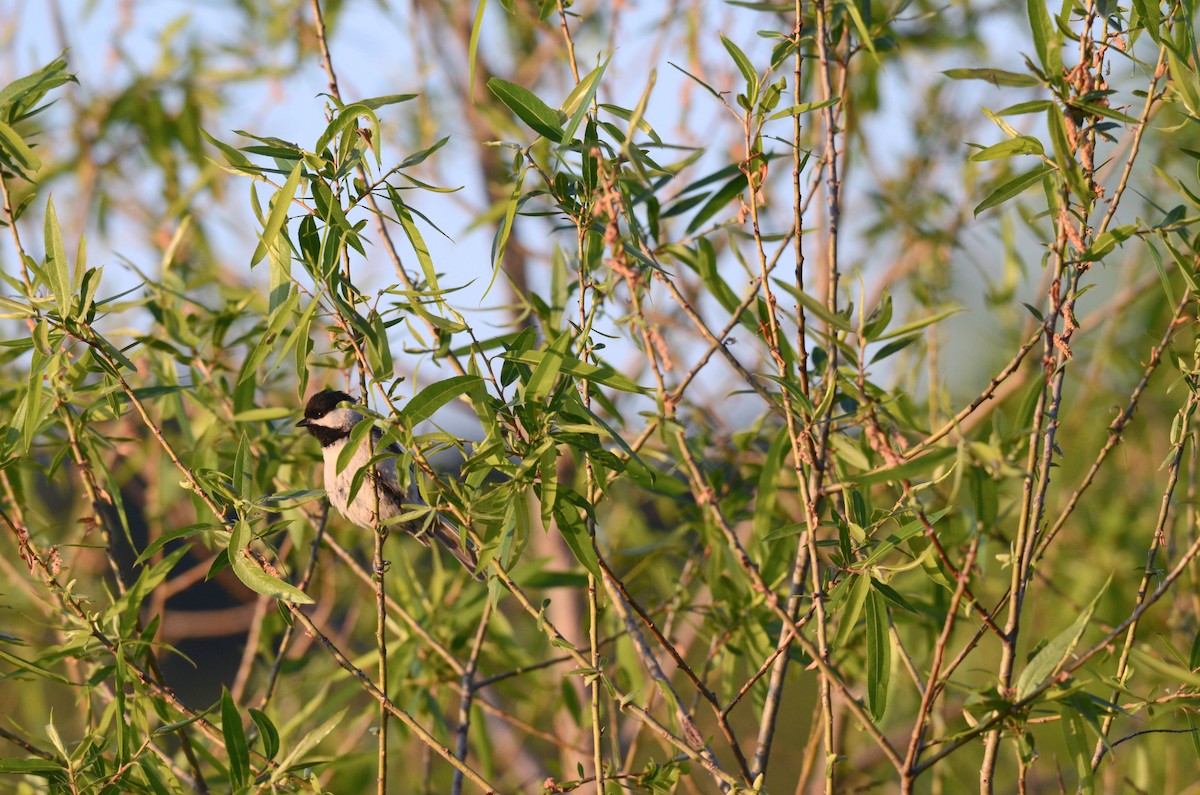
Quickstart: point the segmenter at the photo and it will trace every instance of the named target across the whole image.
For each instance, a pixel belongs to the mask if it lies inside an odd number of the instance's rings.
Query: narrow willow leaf
[[[929,316],[915,320],[897,327],[888,330],[879,336],[876,341],[882,341],[904,336],[929,326],[939,323],[943,320],[965,311],[960,307],[941,311]]]
[[[258,730],[259,737],[263,745],[263,755],[268,759],[273,759],[280,749],[280,739],[278,731],[268,716],[256,709],[250,707],[248,711]]]
[[[1113,251],[1117,245],[1132,237],[1137,231],[1137,225],[1124,225],[1109,230],[1098,236],[1080,259],[1086,262],[1097,261]]]
[[[732,58],[736,66],[741,73],[746,83],[746,97],[753,97],[757,94],[759,86],[759,78],[750,60],[738,46],[724,35],[720,34],[721,41],[725,48]]]
[[[348,141],[354,143],[353,139],[344,136],[353,136],[358,128],[359,118],[366,118],[369,124],[371,139],[375,144],[371,148],[375,155],[377,166],[380,166],[380,148],[377,144],[380,140],[378,117],[370,108],[361,103],[354,103],[343,108],[327,127],[317,141],[315,147],[318,154],[322,153],[336,138],[342,137],[343,142]]]
[[[249,523],[240,519],[233,527],[228,549],[228,560],[235,574],[242,583],[255,592],[280,600],[300,604],[312,604],[313,599],[297,588],[267,573],[260,568],[244,554],[251,535]]]
[[[1162,15],[1160,4],[1157,0],[1132,0],[1132,8],[1136,12],[1138,20],[1156,44],[1162,45],[1161,33]]]
[[[229,758],[229,768],[232,790],[236,792],[246,786],[250,778],[250,760],[248,747],[240,715],[229,691],[223,687],[221,702],[222,730],[226,752]]]
[[[767,121],[800,115],[836,104],[841,101],[841,96],[836,96],[826,100],[797,104],[781,110],[777,111],[768,117]]]
[[[1061,79],[1061,59],[1058,63],[1058,69],[1052,68],[1053,58],[1050,50],[1058,48],[1058,40],[1051,41],[1054,32],[1045,0],[1027,0],[1027,13],[1033,38],[1035,51],[1042,69],[1051,80]]]
[[[846,647],[861,615],[863,607],[870,592],[870,576],[864,573],[851,575],[850,581],[841,587],[848,589],[843,606],[839,612],[838,621],[838,631],[832,648],[842,649]]]
[[[264,407],[246,410],[238,412],[232,417],[235,422],[260,422],[276,420],[292,416],[294,412],[292,408],[284,406],[276,406],[272,407]]]
[[[1032,169],[1007,180],[992,190],[990,194],[974,208],[974,215],[977,216],[982,212],[997,206],[1020,194],[1038,182],[1048,173],[1054,170],[1054,166],[1046,163],[1042,163]]]
[[[431,255],[420,231],[414,221],[409,207],[403,202],[398,191],[389,185],[388,189],[389,197],[406,236],[416,255],[426,282],[429,288],[436,293],[440,290],[436,273]]]
[[[553,512],[559,532],[577,560],[581,564],[598,580],[602,580],[602,574],[593,544],[585,524],[576,513],[575,508],[568,503],[565,510],[560,506],[563,501],[560,497],[556,502]]]
[[[538,469],[540,484],[539,498],[541,505],[541,516],[544,527],[550,527],[553,520],[553,510],[557,502],[559,484],[557,464],[558,458],[558,446],[549,443],[542,452],[539,458]]]
[[[755,505],[753,525],[755,536],[759,538],[765,538],[774,524],[774,513],[778,487],[785,457],[789,447],[790,437],[783,432],[775,434],[764,460],[759,480]]]
[[[526,384],[525,391],[527,402],[541,402],[549,395],[561,370],[571,343],[571,335],[563,333],[544,351],[541,361],[537,363]]]
[[[342,709],[328,719],[315,729],[301,736],[293,742],[287,754],[279,760],[279,764],[270,768],[270,781],[275,782],[287,775],[308,753],[336,729],[344,727],[347,709]],[[321,705],[325,703],[325,698],[319,698],[314,701],[314,705]]]
[[[72,316],[73,301],[72,282],[69,263],[65,252],[65,248],[52,197],[47,202],[44,225],[44,240],[47,259],[47,269],[53,281],[54,298],[61,317],[65,319]]]
[[[823,304],[805,291],[797,288],[793,285],[780,279],[772,279],[776,284],[790,294],[802,305],[805,310],[820,319],[831,332],[835,330],[846,332],[851,332],[855,330],[847,319],[838,314],[833,313]]]
[[[688,224],[686,232],[691,235],[715,215],[727,206],[730,202],[747,188],[747,181],[745,175],[739,173],[732,178],[709,198]]]
[[[851,18],[860,39],[862,43],[878,63],[878,56],[875,49],[872,37],[860,10],[858,0],[844,0],[840,5],[844,8]]]
[[[267,218],[259,241],[251,260],[251,266],[255,265],[264,257],[285,223],[288,211],[297,191],[302,175],[302,163],[297,162],[284,184],[275,195],[273,205]]]
[[[482,379],[476,375],[458,375],[429,385],[416,394],[400,412],[404,425],[410,429],[430,417],[445,404],[482,384]]]
[[[1091,743],[1086,733],[1085,723],[1074,706],[1068,703],[1061,703],[1059,707],[1064,740],[1075,770],[1078,783],[1078,792],[1083,795],[1094,791],[1094,786],[1091,762],[1092,752]]]
[[[351,431],[343,448],[339,454],[335,466],[335,472],[339,474],[345,471],[350,461],[354,457],[367,435],[374,425],[374,420],[370,417],[363,417]]]
[[[261,169],[237,149],[217,139],[204,129],[200,129],[201,135],[220,151],[229,165],[235,172],[252,176],[260,173]]]
[[[501,270],[501,266],[507,244],[513,228],[515,216],[521,203],[521,191],[526,170],[522,168],[517,172],[510,195],[505,205],[504,216],[496,231],[492,248],[491,257],[493,268],[493,277],[485,293],[489,292]]]
[[[883,595],[872,589],[866,603],[866,651],[867,673],[867,699],[872,717],[877,722],[883,719],[886,709],[891,667],[891,639],[888,627],[887,607]]]
[[[957,451],[952,447],[936,448],[920,457],[895,466],[877,469],[848,477],[848,481],[860,486],[882,482],[910,479],[929,470]]]
[[[987,147],[971,155],[970,160],[974,162],[981,162],[1028,154],[1039,155],[1044,154],[1044,148],[1039,140],[1031,136],[1018,136],[1020,137],[1005,140]]]
[[[36,316],[36,311],[33,307],[7,297],[0,296],[0,317],[9,318],[24,318]]]
[[[943,71],[943,74],[952,79],[961,80],[971,79],[987,81],[996,86],[1033,87],[1040,85],[1041,81],[1032,75],[991,68],[957,68]]]
[[[20,170],[28,174],[38,171],[42,165],[41,160],[16,131],[12,127],[0,120],[0,147],[11,155],[15,164],[19,166]]]
[[[1031,695],[1066,661],[1086,629],[1098,601],[1111,580],[1111,575],[1092,601],[1080,614],[1072,624],[1048,642],[1028,663],[1018,679],[1015,688],[1015,696],[1018,701],[1023,701]]]
[[[248,435],[243,430],[235,456],[232,478],[233,487],[238,495],[244,499],[253,499],[253,462],[250,452]]]
[[[1200,686],[1200,673],[1189,670],[1182,666],[1168,662],[1136,646],[1130,650],[1131,656],[1137,664],[1154,671],[1167,680],[1177,682],[1195,688]]]
[[[470,32],[468,48],[468,71],[469,79],[467,97],[474,97],[474,91],[476,71],[476,64],[479,40],[482,28],[482,24],[488,0],[478,0],[477,6]]]
[[[582,78],[563,103],[561,111],[569,119],[563,129],[563,142],[571,141],[591,106],[599,86],[602,77],[612,57],[611,53],[602,63]]]
[[[564,138],[564,133],[559,121],[558,113],[547,105],[533,93],[524,87],[497,77],[493,77],[488,80],[488,87],[496,97],[527,125],[540,135],[556,143],[561,143]]]
[[[564,356],[561,365],[561,370],[578,378],[584,379],[625,392],[645,392],[649,391],[626,376],[607,366],[598,366],[569,357]],[[543,351],[510,351],[502,356],[506,359],[536,366],[540,364],[545,354]]]

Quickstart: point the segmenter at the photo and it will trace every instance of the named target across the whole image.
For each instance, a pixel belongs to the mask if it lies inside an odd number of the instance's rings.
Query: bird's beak
[[[294,427],[308,427],[309,423],[308,417],[299,421]]]

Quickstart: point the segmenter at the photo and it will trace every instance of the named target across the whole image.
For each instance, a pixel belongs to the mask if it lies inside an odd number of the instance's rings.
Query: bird
[[[406,506],[424,504],[413,483],[406,494],[401,488],[395,460],[404,452],[394,443],[381,450],[390,454],[375,464],[373,477],[364,480],[353,500],[348,499],[355,474],[367,464],[373,447],[377,455],[382,432],[378,427],[371,427],[373,446],[361,443],[343,470],[338,471],[338,459],[353,429],[363,418],[363,414],[351,407],[357,402],[351,395],[330,388],[313,394],[306,404],[303,418],[294,427],[304,427],[321,445],[324,464],[324,483],[330,502],[342,516],[360,527],[371,529],[404,512]],[[411,534],[428,547],[430,536],[440,543],[481,582],[484,578],[477,572],[478,559],[469,541],[461,544],[458,529],[439,515],[426,530],[424,520],[418,518],[398,524],[399,528]],[[378,522],[376,518],[376,485],[378,494]]]

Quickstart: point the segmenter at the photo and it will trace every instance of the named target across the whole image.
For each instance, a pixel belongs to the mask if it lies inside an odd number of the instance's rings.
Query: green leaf
[[[904,336],[939,322],[962,312],[964,309],[960,307],[941,311],[888,330],[876,338],[876,342]]]
[[[729,204],[736,197],[747,188],[748,183],[745,175],[739,173],[728,181],[709,198],[688,224],[686,231],[690,234],[696,231],[705,223]]]
[[[598,366],[569,357],[562,356],[561,371],[582,379],[587,380],[625,392],[648,392],[646,388],[640,386],[629,378],[607,366]],[[536,366],[541,363],[546,354],[544,351],[511,351],[504,353],[502,358]]]
[[[46,668],[39,664],[9,653],[0,649],[0,659],[17,669],[41,678],[65,685],[73,684],[69,679]]]
[[[201,135],[220,151],[231,168],[238,173],[254,176],[260,173],[261,169],[257,166],[236,148],[217,139],[201,127],[200,131]]]
[[[891,639],[888,627],[887,608],[882,594],[872,589],[866,603],[866,652],[867,674],[867,699],[872,717],[877,722],[882,720],[886,709],[891,667]]]
[[[221,702],[222,731],[229,760],[229,771],[233,791],[239,791],[250,782],[250,757],[240,715],[227,688],[223,686]]]
[[[431,255],[420,231],[413,219],[411,210],[403,201],[398,191],[388,184],[388,194],[402,228],[412,247],[420,265],[427,285],[435,294],[440,290]]]
[[[994,116],[1003,116],[1020,115],[1030,113],[1038,113],[1043,112],[1054,104],[1049,100],[1034,100],[1015,104],[996,112]]]
[[[777,111],[767,118],[767,121],[776,120],[782,118],[796,116],[833,105],[841,101],[841,96],[836,96],[826,100],[797,104],[781,110]]]
[[[366,99],[358,100],[353,104],[364,106],[370,109],[374,110],[384,106],[406,102],[418,97],[420,95],[413,93],[408,93],[404,94],[394,94],[384,95]]]
[[[996,86],[1029,87],[1037,87],[1042,82],[1032,75],[991,68],[956,68],[943,71],[943,74],[952,79],[961,80],[973,79],[987,81]]]
[[[285,223],[288,211],[297,191],[302,175],[302,162],[297,162],[281,189],[275,194],[274,203],[267,218],[259,241],[251,260],[251,266],[255,265],[264,257]]]
[[[538,469],[540,484],[538,495],[542,508],[542,522],[545,527],[549,527],[553,517],[553,508],[557,504],[558,490],[558,472],[557,468],[558,454],[558,447],[553,444],[547,444],[539,457]]]
[[[519,118],[540,135],[556,143],[561,143],[564,139],[564,132],[560,124],[558,114],[533,93],[521,86],[497,77],[493,77],[488,80],[488,88]]]
[[[0,758],[0,773],[18,775],[28,775],[49,776],[57,774],[66,774],[62,764],[51,760],[45,760],[38,758]]]
[[[1011,157],[1015,155],[1024,155],[1028,154],[1039,155],[1044,154],[1044,148],[1039,140],[1030,136],[1020,136],[1016,138],[1008,139],[989,146],[973,154],[969,159],[974,162],[980,162]]]
[[[490,290],[495,281],[496,276],[501,272],[501,267],[507,244],[514,225],[515,216],[521,204],[521,192],[526,169],[522,168],[516,174],[511,192],[505,204],[504,216],[496,231],[492,246],[491,259],[494,270],[492,280],[484,294]]]
[[[1161,34],[1162,12],[1158,0],[1132,0],[1132,7],[1136,12],[1138,20],[1154,42],[1158,45],[1162,44]]]
[[[1133,236],[1137,231],[1137,225],[1124,225],[1107,231],[1097,237],[1081,257],[1081,261],[1088,262],[1100,260],[1112,251],[1119,244]]]
[[[847,480],[858,486],[890,481],[898,481],[911,478],[932,468],[957,451],[954,447],[944,447],[933,450],[924,454],[920,457],[895,466],[885,467],[869,471],[861,474],[849,476]]]
[[[525,386],[525,391],[527,402],[541,402],[549,395],[562,368],[566,355],[571,343],[571,335],[562,332],[544,352],[542,357],[532,372]]]
[[[284,406],[276,406],[274,407],[263,407],[245,410],[235,413],[232,419],[236,422],[256,422],[271,421],[281,419],[292,416],[295,412],[292,408]]]
[[[759,78],[750,60],[738,46],[724,35],[720,33],[720,38],[722,43],[734,62],[746,82],[746,97],[751,98],[756,95],[759,87]]]
[[[278,731],[269,717],[257,709],[251,708],[248,711],[258,730],[259,737],[263,745],[263,755],[268,759],[273,759],[280,749],[280,739]]]
[[[314,600],[299,589],[267,573],[260,568],[244,554],[251,537],[251,529],[247,520],[241,519],[235,523],[232,531],[228,549],[229,562],[235,574],[242,583],[255,592],[283,601],[299,604],[311,604]]]
[[[1023,701],[1041,686],[1045,680],[1064,664],[1086,629],[1098,601],[1111,580],[1111,575],[1088,606],[1084,609],[1073,623],[1047,643],[1027,664],[1016,684],[1015,697],[1017,701]]]
[[[440,408],[455,398],[470,391],[484,382],[478,375],[459,375],[431,384],[416,394],[400,412],[405,426],[410,429],[432,416]]]
[[[21,171],[27,172],[37,172],[43,164],[40,159],[16,131],[12,127],[0,120],[0,148],[8,152],[15,160],[15,164],[19,166]]]
[[[599,86],[602,77],[612,57],[611,53],[602,63],[582,78],[563,103],[561,111],[568,119],[567,123],[563,129],[563,142],[571,141],[590,108]]]
[[[244,430],[240,437],[239,444],[235,456],[232,478],[233,487],[237,495],[244,499],[252,499],[254,483],[253,472],[253,462],[251,458],[249,447],[249,440]]]
[[[478,45],[482,28],[482,24],[488,0],[478,0],[477,6],[470,32],[468,48],[468,70],[469,80],[467,97],[475,97],[474,91]]]
[[[1179,665],[1165,661],[1135,645],[1129,652],[1136,663],[1155,672],[1174,683],[1181,684],[1194,688],[1200,687],[1200,674]]]
[[[1085,722],[1074,705],[1065,702],[1058,705],[1064,739],[1068,754],[1074,766],[1078,783],[1078,792],[1083,795],[1094,791],[1093,773],[1091,767],[1092,745],[1085,731]]]
[[[925,522],[915,519],[891,534],[872,550],[870,555],[866,556],[860,565],[865,570],[881,562],[888,553],[907,540],[925,532]],[[937,522],[950,511],[948,507],[925,516],[925,521],[929,522],[929,527],[937,527]],[[887,591],[882,588],[876,588],[881,591],[887,596]]]
[[[585,522],[583,522],[569,502],[565,511],[561,506],[563,499],[557,500],[553,511],[560,534],[576,558],[598,581],[602,579],[602,574],[591,537],[589,536]]]
[[[374,426],[374,420],[370,417],[363,417],[351,431],[343,448],[339,454],[334,470],[339,474],[346,470],[350,461],[359,449],[367,435]]]
[[[1027,0],[1027,11],[1035,49],[1044,72],[1051,81],[1059,82],[1062,78],[1061,41],[1056,34],[1050,18],[1046,0]]]
[[[790,294],[802,305],[805,310],[820,319],[831,332],[835,330],[846,332],[851,332],[855,330],[847,319],[840,315],[830,312],[828,308],[814,297],[804,291],[785,281],[776,278],[772,280],[781,288]]]
[[[9,120],[24,118],[30,115],[27,111],[51,90],[68,82],[77,82],[74,76],[66,71],[67,65],[66,59],[62,55],[35,72],[15,80],[0,90],[0,109]]]
[[[870,576],[864,573],[852,574],[849,582],[841,587],[848,589],[844,604],[839,613],[838,622],[838,631],[832,648],[845,648],[856,626],[864,605],[870,592]]]
[[[48,270],[53,279],[54,298],[61,318],[66,319],[72,316],[73,296],[71,273],[52,197],[47,204],[44,225],[44,239]]]
[[[859,0],[844,0],[839,5],[844,8],[849,15],[856,29],[856,31],[862,43],[870,53],[874,59],[878,62],[878,56],[875,49],[872,37],[863,17],[859,7]]]
[[[775,434],[763,463],[762,470],[760,474],[754,512],[753,527],[756,537],[765,539],[775,522],[774,515],[778,488],[784,460],[789,449],[790,438],[788,434],[780,432]]]
[[[0,296],[0,308],[3,312],[0,317],[11,318],[26,318],[36,316],[36,311],[33,307],[16,300]]]
[[[974,209],[974,215],[977,216],[982,212],[999,205],[1018,195],[1041,180],[1048,173],[1054,170],[1054,166],[1046,163],[1042,163],[1032,169],[1007,180],[992,190],[990,194],[979,204]]]

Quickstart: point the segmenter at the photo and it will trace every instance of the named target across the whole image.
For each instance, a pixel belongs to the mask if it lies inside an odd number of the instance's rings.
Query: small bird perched
[[[404,505],[424,504],[413,485],[406,494],[401,490],[395,459],[404,452],[394,444],[381,451],[378,447],[382,434],[378,426],[371,429],[375,452],[393,453],[375,464],[374,477],[365,479],[351,503],[349,499],[352,482],[356,473],[366,465],[371,456],[371,446],[361,444],[342,471],[337,471],[338,460],[352,430],[364,417],[359,411],[339,404],[356,402],[351,396],[343,392],[327,389],[313,395],[306,405],[304,418],[295,427],[303,427],[321,444],[324,463],[324,482],[331,504],[345,517],[355,524],[371,530],[375,524],[375,486],[378,486],[378,524],[404,513]],[[424,545],[429,546],[428,536],[435,538],[478,579],[483,579],[476,571],[478,563],[476,555],[470,547],[461,547],[458,530],[439,516],[422,534],[422,521],[414,520],[396,525],[401,529],[416,536]]]

